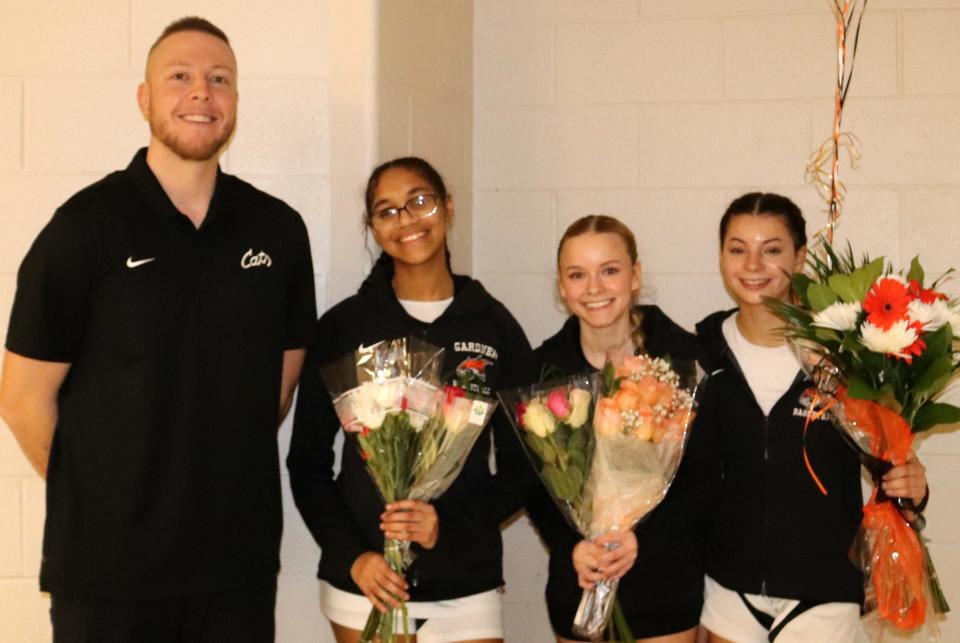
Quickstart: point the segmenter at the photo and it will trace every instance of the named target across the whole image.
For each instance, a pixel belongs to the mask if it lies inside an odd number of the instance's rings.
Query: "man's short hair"
[[[225,33],[218,27],[206,19],[196,16],[186,16],[175,21],[167,26],[153,44],[149,50],[148,55],[166,38],[171,35],[182,32],[193,31],[206,33],[222,40],[229,47],[230,45],[229,40]]]

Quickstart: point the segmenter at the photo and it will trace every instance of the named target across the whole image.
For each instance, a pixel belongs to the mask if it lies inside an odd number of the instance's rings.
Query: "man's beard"
[[[219,137],[202,141],[184,141],[171,132],[166,122],[159,119],[150,119],[150,128],[152,134],[179,157],[186,161],[206,161],[215,157],[226,144],[232,135],[235,125],[235,120],[228,123]]]

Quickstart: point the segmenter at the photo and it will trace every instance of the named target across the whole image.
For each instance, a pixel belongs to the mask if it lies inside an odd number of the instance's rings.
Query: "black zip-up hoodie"
[[[529,379],[530,346],[522,330],[506,308],[473,279],[455,274],[455,299],[438,319],[427,325],[408,315],[397,299],[391,285],[392,267],[379,263],[354,295],[331,308],[318,320],[315,346],[309,349],[301,378],[287,463],[294,500],[304,520],[322,550],[318,576],[343,590],[361,594],[349,574],[356,557],[367,551],[382,552],[384,539],[379,524],[384,505],[352,441],[343,444],[340,473],[334,478],[334,441],[341,428],[318,368],[375,341],[413,335],[446,349],[444,372],[454,374],[460,365],[467,369],[482,392],[495,397],[495,390],[516,386]],[[535,481],[505,416],[499,409],[469,455],[462,472],[445,494],[434,502],[439,518],[438,544],[430,551],[413,546],[419,556],[406,573],[412,601],[431,601],[455,598],[493,589],[503,584],[500,524],[520,509]],[[496,451],[497,475],[492,475],[488,465],[492,433]]]
[[[658,507],[635,527],[639,555],[634,565],[620,581],[618,599],[634,635],[641,638],[665,635],[694,627],[699,622],[703,592],[703,542],[694,528],[693,508],[685,504],[685,467],[682,466],[667,496]],[[583,538],[566,521],[543,487],[539,486],[528,504],[528,514],[550,551],[549,570],[546,595],[551,624],[556,633],[568,639],[577,639],[570,629],[581,595],[571,558],[573,548]],[[579,318],[571,316],[559,331],[534,351],[534,362],[537,370],[547,379],[595,371],[582,353]],[[645,351],[653,356],[692,360],[698,356],[695,336],[677,325],[657,307],[639,306]]]
[[[722,321],[736,310],[714,313],[696,325],[704,365],[710,375],[687,453],[692,469],[701,476],[699,497],[707,520],[707,574],[725,587],[741,592],[820,602],[863,602],[862,576],[848,556],[862,516],[859,460],[834,427],[822,420],[810,423],[805,442],[812,467],[829,493],[823,495],[806,469],[803,459],[805,409],[801,404],[801,395],[812,383],[801,371],[789,389],[765,417],[722,333]]]

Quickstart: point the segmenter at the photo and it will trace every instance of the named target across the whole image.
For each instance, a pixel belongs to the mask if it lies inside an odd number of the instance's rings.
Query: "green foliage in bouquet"
[[[807,272],[793,275],[796,304],[769,299],[766,304],[787,323],[785,333],[801,350],[807,367],[816,370],[819,378],[832,376],[846,386],[848,396],[877,402],[901,415],[916,433],[937,425],[960,422],[960,407],[933,401],[958,372],[960,343],[955,335],[960,329],[960,307],[937,289],[950,270],[926,288],[924,271],[918,258],[914,257],[906,276],[897,275],[882,256],[872,260],[866,255],[857,261],[849,244],[846,251],[839,253],[824,242],[824,256],[811,253]]]

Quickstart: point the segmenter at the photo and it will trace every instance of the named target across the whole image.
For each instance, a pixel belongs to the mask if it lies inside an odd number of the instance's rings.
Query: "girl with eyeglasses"
[[[738,304],[736,309],[714,313],[696,325],[705,367],[710,374],[686,455],[690,470],[701,474],[699,496],[707,526],[705,600],[702,620],[713,642],[735,641],[741,643],[828,641],[842,643],[863,640],[859,622],[864,580],[848,556],[862,516],[859,460],[837,431],[822,419],[811,423],[805,432],[807,411],[802,395],[811,385],[781,332],[783,324],[764,304],[767,297],[786,301],[791,293],[791,275],[803,269],[806,253],[805,223],[799,208],[787,198],[776,194],[748,193],[733,201],[720,221],[720,269],[725,287]],[[923,466],[913,456],[905,465],[893,468],[884,477],[883,488],[889,496],[911,498],[919,506],[925,502],[926,480]],[[822,494],[803,463],[804,444],[812,466],[829,493]]]
[[[372,604],[382,610],[406,599],[410,626],[418,643],[494,642],[503,640],[500,593],[503,584],[500,524],[520,509],[533,480],[526,459],[504,415],[498,411],[473,448],[459,477],[436,502],[402,501],[385,507],[357,452],[350,444],[342,448],[339,474],[333,473],[339,424],[318,368],[375,341],[413,335],[445,349],[444,372],[468,389],[488,396],[524,382],[530,362],[530,345],[514,317],[475,280],[451,272],[446,237],[454,216],[453,202],[439,173],[423,159],[408,156],[388,162],[374,169],[366,188],[366,228],[383,252],[358,292],[328,310],[318,321],[316,344],[308,353],[300,385],[287,464],[296,505],[322,551],[319,567],[321,610],[330,621],[338,643],[357,641]],[[413,542],[418,557],[402,577],[391,570],[382,556],[384,537]],[[496,452],[496,475],[490,469],[491,439]]]
[[[577,640],[571,629],[582,591],[603,579],[620,579],[617,596],[632,632],[639,640],[663,643],[692,643],[696,638],[702,602],[703,569],[700,544],[692,521],[677,489],[685,477],[683,466],[668,496],[633,531],[609,533],[592,542],[583,539],[565,520],[541,486],[528,503],[528,513],[550,552],[546,595],[549,617],[558,643]],[[546,379],[599,370],[608,357],[616,358],[642,352],[657,357],[692,359],[697,355],[695,338],[654,305],[637,305],[641,277],[634,234],[621,221],[606,215],[588,215],[568,226],[559,244],[557,258],[558,292],[570,315],[561,329],[535,350],[535,366]]]

